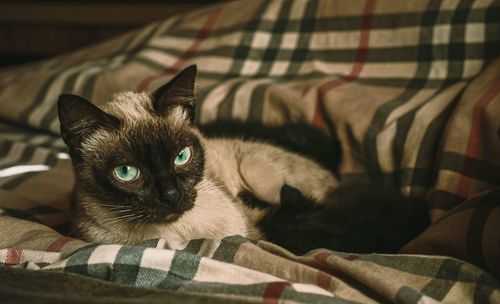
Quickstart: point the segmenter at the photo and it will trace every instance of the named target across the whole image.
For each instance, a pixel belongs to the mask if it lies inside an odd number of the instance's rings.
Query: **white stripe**
[[[193,279],[194,281],[205,282],[223,283],[234,284],[236,279],[238,284],[250,284],[272,282],[284,282],[284,280],[273,275],[253,270],[236,265],[232,265],[222,262],[202,257],[197,270],[196,274]]]
[[[121,245],[100,245],[95,248],[91,254],[88,260],[87,264],[90,265],[95,264],[106,263],[113,264],[119,251],[123,246]]]
[[[162,270],[167,271],[169,270],[176,251],[172,250],[161,249],[151,248],[145,248],[140,265],[141,268],[149,268]]]
[[[293,282],[292,287],[292,288],[299,292],[304,293],[310,293],[327,296],[334,297],[334,295],[328,291],[318,286],[312,284],[294,283]]]
[[[270,2],[266,9],[266,10],[262,15],[262,19],[268,19],[266,20],[276,21],[278,18],[282,5],[286,2],[284,1],[273,1],[271,2]]]
[[[289,20],[301,20],[304,18],[306,6],[309,2],[310,1],[294,1],[292,4],[291,10],[289,16],[286,18]]]
[[[165,68],[173,65],[178,59],[176,56],[169,54],[165,51],[160,51],[152,49],[144,49],[146,50],[142,51],[138,54],[138,58],[142,57],[153,62],[161,67],[165,67]]]
[[[50,167],[45,165],[18,165],[20,166],[15,166],[0,170],[0,178],[2,178],[21,174],[31,172],[37,172],[46,171],[50,169]]]

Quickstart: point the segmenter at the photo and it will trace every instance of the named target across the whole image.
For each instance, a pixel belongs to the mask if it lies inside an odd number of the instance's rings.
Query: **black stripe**
[[[37,175],[41,173],[42,172],[28,172],[23,174],[22,174],[11,179],[11,180],[0,186],[0,188],[7,190],[12,190],[16,188],[30,178]]]
[[[19,121],[28,123],[29,125],[29,117],[40,105],[49,90],[50,87],[57,78],[59,75],[58,73],[54,73],[49,77],[47,78],[41,87],[38,91],[35,97],[29,105],[20,113],[19,117]],[[54,102],[55,104],[55,99]]]
[[[499,200],[497,206],[483,206],[475,209],[470,219],[466,236],[466,246],[467,252],[471,259],[474,264],[486,270],[490,270],[485,260],[483,253],[483,239],[484,227],[490,215],[495,208],[500,208],[500,202]]]
[[[37,94],[31,105],[24,109],[20,115],[20,120],[27,122],[29,117],[34,110],[39,107],[39,103],[47,97],[47,93],[53,84],[59,77],[60,73],[55,73],[56,69],[55,68],[51,71],[54,74],[46,80]],[[95,63],[92,67],[103,67],[110,66],[111,63],[114,63],[114,59],[122,54],[130,46],[130,42],[137,36],[142,34],[144,30],[139,30],[137,33],[130,35],[118,49],[110,54],[98,59],[94,59]],[[57,117],[57,110],[55,106],[57,98],[54,98],[52,105],[45,116],[42,119],[40,127],[44,129],[49,130],[50,123]],[[78,69],[69,75],[62,88],[73,88],[74,82],[80,74],[90,67],[84,64],[80,64]],[[59,62],[64,64],[64,59]]]
[[[497,188],[497,191],[492,191],[488,193],[468,199],[464,202],[454,207],[432,224],[435,225],[445,220],[451,216],[470,209],[480,208],[487,207],[491,207],[495,208],[499,206],[500,198],[500,193]]]
[[[448,152],[444,152],[440,158],[439,170],[447,170],[459,173],[465,176],[471,177],[471,178],[483,181],[492,185],[500,186],[500,167],[488,161],[477,159],[471,158],[464,155],[453,152],[446,151]],[[463,172],[463,162],[467,162],[469,170],[467,172]]]
[[[416,27],[420,28],[429,24],[421,24],[422,16],[430,13],[434,15],[439,14],[439,18],[435,20],[435,25],[448,24],[454,14],[460,14],[467,13],[469,16],[466,22],[471,23],[482,23],[495,25],[498,24],[498,15],[500,15],[500,6],[491,5],[487,8],[475,8],[471,10],[467,8],[455,10],[441,10],[441,8],[436,6],[424,9],[414,12],[388,13],[389,14],[379,13],[372,15],[372,28],[393,30],[395,28]],[[347,31],[359,30],[360,26],[360,15],[342,16],[324,16],[318,17],[313,15],[299,20],[287,20],[287,27],[288,31],[297,31],[301,30],[301,22],[311,22],[316,23],[316,27],[312,29],[304,28],[312,32],[329,32],[336,31],[340,32]],[[196,36],[197,30],[183,28],[171,33],[171,37],[175,38],[179,37],[183,38]],[[242,23],[237,23],[225,28],[220,28],[214,33],[213,37],[219,37],[234,32],[234,29],[239,27]],[[261,20],[259,30],[271,32],[274,25],[275,21]],[[262,11],[258,11],[253,15],[258,16],[262,16]],[[484,19],[485,13],[488,18]]]
[[[489,274],[484,273],[480,275],[476,280],[475,284],[474,297],[473,303],[486,303],[490,302],[491,297],[490,297],[493,291],[498,290],[498,281]]]
[[[123,66],[133,60],[133,56],[143,45],[144,41],[149,41],[161,24],[157,24],[157,25],[148,30],[151,31],[143,37],[134,47],[131,47],[134,40],[148,29],[148,27],[141,30],[135,35],[128,37],[119,50],[115,52],[113,57],[109,56],[107,60],[98,60],[96,65],[92,67],[99,67],[99,71],[93,73],[92,75],[88,76],[82,88],[76,93],[75,82],[80,75],[86,71],[85,69],[79,71],[69,77],[64,84],[63,93],[74,92],[89,100],[92,100],[93,90],[98,77],[111,69],[115,69],[119,57],[123,56],[119,61],[120,66]],[[56,107],[54,105],[43,119],[41,126],[43,128],[48,129],[51,123],[55,120],[57,120],[58,115]]]
[[[498,16],[500,16],[500,6],[495,6],[491,5],[484,13],[484,20],[475,21],[484,24],[485,30],[485,46],[483,49],[483,54],[484,58],[488,59],[492,59],[497,58],[500,54],[500,39],[498,39],[500,36],[500,31],[499,20]],[[474,9],[469,17],[469,22],[471,22],[472,14],[474,13]]]
[[[230,120],[232,117],[232,111],[233,105],[235,101],[235,95],[236,93],[245,82],[246,84],[246,80],[247,79],[243,78],[241,80],[232,83],[231,86],[228,91],[225,95],[223,99],[219,104],[217,108],[217,120]],[[224,83],[220,84],[224,86]]]
[[[202,239],[198,239],[194,240],[191,240],[186,246],[182,251],[186,251],[186,252],[194,254],[198,254],[200,251],[204,242],[204,240]]]
[[[397,292],[395,297],[397,303],[406,303],[408,304],[413,303],[417,304],[423,295],[422,293],[412,288],[407,286],[402,286]]]
[[[14,141],[6,140],[0,144],[0,159],[5,157],[7,156],[9,152],[12,148],[15,142]]]
[[[316,23],[316,19],[309,17],[311,16],[315,16],[318,9],[318,0],[314,0],[312,1],[308,1],[303,15],[300,21],[298,35],[298,40],[297,45],[292,52],[289,58],[290,63],[287,70],[285,74],[290,75],[294,75],[298,73],[304,62],[306,62],[307,58],[312,56],[308,55],[313,52],[309,51],[311,50],[303,51],[302,47],[310,45],[310,40],[314,31],[318,27]],[[281,50],[282,52],[285,50]]]
[[[417,157],[415,164],[415,168],[428,168],[433,170],[428,170],[428,175],[424,178],[429,181],[429,186],[434,186],[437,180],[438,170],[435,169],[436,158],[439,154],[440,145],[443,137],[443,133],[451,115],[457,104],[461,98],[464,90],[463,88],[455,97],[443,110],[439,115],[434,118],[432,122],[428,125],[423,138],[418,148]],[[412,176],[407,184],[414,185],[414,177]],[[409,195],[413,195],[412,191]]]
[[[375,179],[380,179],[382,171],[379,162],[379,154],[376,143],[378,135],[385,126],[387,117],[397,108],[408,101],[417,94],[420,89],[426,86],[426,81],[421,81],[418,79],[426,79],[430,71],[431,66],[429,62],[433,57],[432,47],[428,44],[432,42],[433,32],[433,27],[438,17],[438,12],[441,2],[437,0],[430,0],[426,10],[421,17],[421,25],[430,27],[422,27],[420,35],[420,43],[417,61],[418,65],[415,77],[411,82],[411,86],[414,86],[418,89],[411,89],[407,88],[404,92],[392,100],[387,102],[378,108],[374,115],[372,120],[366,131],[363,141],[363,152],[367,160],[366,164],[369,174]]]
[[[278,59],[293,63],[300,64],[307,62],[307,58],[328,62],[343,63],[349,63],[354,61],[357,48],[313,49],[309,48],[308,42],[300,41],[306,44],[298,44],[296,48],[292,49],[283,49],[278,46],[275,46],[264,49],[251,49],[251,44],[246,44],[243,40],[239,46],[218,46],[213,48],[200,50],[196,52],[196,56],[217,56],[228,59],[242,60],[251,59],[267,65],[265,66],[271,67],[270,63],[274,62]],[[365,61],[369,63],[416,63],[417,59],[426,62],[431,62],[435,60],[448,60],[451,66],[462,64],[466,59],[484,60],[484,48],[488,46],[484,43],[477,43],[451,42],[447,44],[433,44],[429,42],[424,42],[418,45],[396,46],[387,45],[387,47],[375,48],[370,48]],[[182,55],[184,50],[155,46],[147,46],[144,50],[151,50],[160,51],[177,57]],[[428,57],[418,58],[421,47],[432,48],[432,57]],[[448,49],[456,49],[463,48],[466,46],[467,52],[448,53]],[[262,69],[254,75],[269,76],[268,70]],[[448,77],[459,79],[463,78],[461,73],[452,73]],[[137,59],[152,62],[154,68],[158,69],[153,61],[147,58],[141,57]],[[236,71],[229,71],[229,75],[233,77],[240,76]],[[310,36],[303,33],[296,33],[301,36]],[[243,49],[252,50],[247,52],[240,51]],[[492,59],[496,57],[490,56],[485,59]],[[156,63],[157,66],[162,66],[161,63]],[[291,74],[289,71],[285,76]],[[299,69],[295,69],[295,74],[298,70]]]
[[[234,263],[234,259],[237,252],[243,243],[252,242],[252,241],[242,237],[243,236],[236,235],[234,236],[226,237],[222,240],[220,244],[214,253],[212,259],[229,263]]]
[[[267,90],[272,84],[270,83],[262,83],[257,85],[251,93],[249,113],[248,116],[247,121],[257,121],[261,122],[263,119],[264,106],[265,94]],[[273,85],[282,81],[274,80]]]
[[[393,148],[394,152],[394,162],[396,167],[398,168],[403,166],[402,160],[405,152],[405,146],[408,133],[411,127],[414,122],[416,112],[422,107],[420,106],[408,112],[398,119],[396,123],[396,131]],[[397,171],[394,177],[396,182],[395,186],[399,183],[405,183],[402,176],[398,174],[401,171]],[[405,181],[409,184],[412,184],[408,181]],[[414,151],[409,153],[414,153]]]
[[[262,27],[261,23],[265,21],[258,17],[261,17],[269,6],[269,2],[263,0],[260,5],[257,9],[255,13],[256,18],[251,19],[246,25],[244,29],[244,33],[238,45],[234,50],[232,54],[232,60],[234,60],[232,65],[226,74],[226,78],[231,78],[240,76],[243,66],[244,61],[240,60],[243,58],[250,58],[249,56],[252,50],[248,47],[252,44],[253,38],[257,31],[262,31]],[[216,37],[217,34],[222,32],[219,30],[213,33],[212,37]],[[234,28],[228,32],[234,32]],[[192,37],[190,36],[183,36],[186,37]]]
[[[280,48],[283,36],[283,34],[287,32],[288,26],[289,17],[293,1],[285,1],[281,7],[280,11],[278,15],[274,21],[271,31],[271,35],[269,43],[264,50],[262,50],[260,58],[260,66],[256,74],[259,75],[268,75],[274,62],[278,59],[282,59],[283,57]],[[288,56],[284,59],[289,60],[291,56]],[[252,51],[249,55],[255,52]]]
[[[426,199],[427,204],[429,207],[429,209],[434,209],[449,210],[456,206],[465,200],[465,198],[450,192],[444,190],[432,189],[428,192]]]
[[[462,263],[458,261],[454,260],[446,259],[442,263],[436,275],[422,290],[423,293],[433,298],[438,301],[442,301],[446,296],[449,292],[451,288],[455,285],[455,282],[459,281],[460,275],[460,270]]]
[[[247,23],[245,27],[243,36],[237,46],[228,50],[226,56],[232,60],[232,63],[228,71],[223,74],[223,78],[228,79],[236,77],[242,77],[241,72],[245,61],[240,59],[246,59],[252,51],[249,47],[252,43],[255,33],[259,31],[261,19],[257,18],[253,18]],[[231,111],[234,101],[234,96],[236,92],[244,82],[243,80],[236,83],[233,83],[227,94],[217,106],[217,119],[231,119]],[[217,85],[207,89],[198,91],[198,100],[196,112],[198,119],[200,118],[200,110],[203,106],[205,99],[209,94],[211,89],[218,89]],[[264,0],[257,9],[254,16],[262,16],[269,4]],[[196,56],[202,56],[204,52],[202,51],[198,51]],[[211,50],[206,53],[213,55],[213,50]],[[173,49],[168,52],[177,53]],[[182,52],[177,51],[179,57]],[[193,36],[185,36],[189,38]],[[200,78],[201,74],[197,74]]]
[[[403,87],[410,89],[419,89],[423,86],[419,83],[426,82],[425,88],[432,89],[442,88],[444,81],[443,79],[432,79],[417,77],[411,77],[407,78],[401,77],[391,77],[386,77],[382,78],[378,77],[363,77],[357,78],[356,83],[385,87],[394,87],[398,88]],[[325,80],[323,79],[327,76],[317,71],[313,71],[307,73],[295,75],[284,75],[274,80],[279,81],[296,81],[307,80],[312,81],[316,78]],[[206,79],[219,81],[226,76],[225,72],[218,73],[216,72],[212,72],[198,71],[197,75],[199,79]],[[155,62],[147,58],[140,57],[135,59],[136,62],[147,66],[152,69],[161,70],[163,67]],[[214,85],[210,87],[203,88],[199,94],[200,100],[206,96],[210,90],[214,89]],[[452,79],[454,78],[448,78],[449,81],[458,82],[463,80],[462,78]],[[247,77],[237,76],[242,78],[251,79]]]
[[[453,25],[450,30],[451,30],[449,41],[450,41],[446,56],[452,58],[450,56],[466,58],[471,51],[467,49],[467,53],[466,50],[467,41],[465,39],[465,32],[468,22],[468,15],[473,4],[473,0],[461,0],[454,12],[449,23]],[[460,61],[456,61],[448,65],[446,74],[450,77],[454,78],[459,78],[463,76],[464,64]],[[450,82],[445,82],[445,86],[453,84]],[[477,53],[483,55],[482,51]],[[477,52],[473,51],[471,52],[475,53]]]

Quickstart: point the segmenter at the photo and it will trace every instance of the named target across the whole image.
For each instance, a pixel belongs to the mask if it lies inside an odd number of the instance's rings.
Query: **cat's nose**
[[[175,188],[168,188],[164,190],[160,197],[163,202],[170,203],[177,203],[179,200],[181,195],[179,190]]]

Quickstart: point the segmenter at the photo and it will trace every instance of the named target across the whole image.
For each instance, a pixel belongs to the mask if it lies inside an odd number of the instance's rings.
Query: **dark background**
[[[100,1],[96,0],[76,1],[54,0],[50,1],[38,0],[25,1],[13,0],[0,0],[0,67],[22,63],[52,56],[106,39],[148,23],[157,20],[179,13],[185,12],[217,2],[216,0],[170,0],[122,1],[108,0]]]

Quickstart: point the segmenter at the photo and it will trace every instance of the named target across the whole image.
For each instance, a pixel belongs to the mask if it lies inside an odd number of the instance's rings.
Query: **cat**
[[[189,66],[151,94],[128,92],[115,94],[112,101],[99,107],[77,95],[63,94],[58,101],[61,135],[69,150],[75,175],[74,191],[75,213],[72,223],[73,235],[88,241],[132,244],[147,239],[163,237],[171,248],[182,248],[189,240],[205,238],[220,238],[238,234],[251,239],[271,241],[296,253],[304,253],[317,247],[326,247],[339,250],[394,251],[421,231],[425,221],[421,218],[422,205],[404,198],[396,192],[370,184],[342,182],[340,186],[335,170],[338,162],[340,148],[335,140],[324,140],[323,153],[316,153],[306,146],[325,138],[319,131],[301,125],[267,128],[267,134],[255,126],[246,138],[232,123],[202,128],[196,126],[194,93],[196,66]],[[335,234],[337,221],[343,225],[338,233],[353,234],[338,217],[342,214],[347,218],[359,218],[360,230],[372,232],[380,222],[365,215],[363,204],[372,204],[370,208],[387,207],[407,211],[395,216],[405,224],[394,228],[405,232],[397,238],[377,241],[369,246],[345,246],[328,240],[329,236],[342,240]],[[375,192],[350,203],[342,202],[344,192],[361,191]],[[379,211],[376,215],[390,225],[391,221]],[[376,193],[390,193],[387,200]],[[385,224],[381,234],[385,235]],[[369,202],[375,196],[376,202]]]

